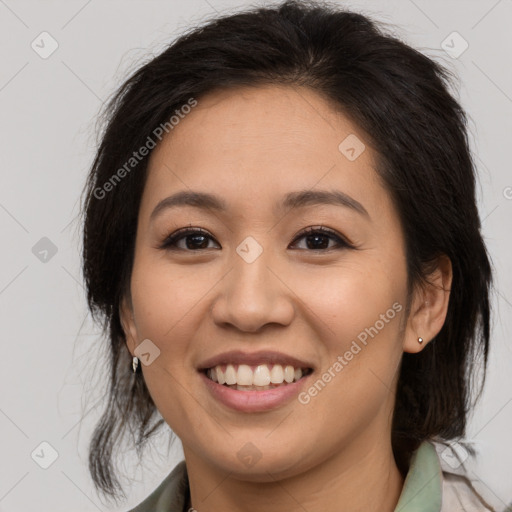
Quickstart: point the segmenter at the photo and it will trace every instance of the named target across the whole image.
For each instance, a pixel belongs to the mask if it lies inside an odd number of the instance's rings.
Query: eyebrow
[[[362,204],[345,193],[337,190],[301,190],[286,194],[281,204],[276,206],[279,210],[286,209],[296,209],[309,206],[326,205],[332,205],[350,208],[370,220],[370,215]],[[215,195],[208,193],[189,190],[178,192],[160,201],[149,216],[151,221],[165,210],[173,207],[184,206],[189,206],[207,210],[210,209],[221,212],[228,211],[228,206],[224,199]]]

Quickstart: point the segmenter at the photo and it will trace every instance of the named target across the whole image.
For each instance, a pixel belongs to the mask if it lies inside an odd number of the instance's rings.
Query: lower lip
[[[218,383],[207,377],[205,373],[200,372],[201,377],[214,398],[230,408],[244,412],[257,412],[275,409],[290,401],[298,394],[312,374],[307,375],[296,382],[282,385],[273,389],[257,391],[240,391]]]

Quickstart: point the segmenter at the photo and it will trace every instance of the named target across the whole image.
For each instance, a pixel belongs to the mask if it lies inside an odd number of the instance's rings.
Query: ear
[[[132,301],[130,297],[125,296],[120,300],[119,312],[120,320],[125,336],[127,347],[132,356],[135,356],[134,351],[137,345],[138,345],[137,340],[138,339],[136,326],[134,318]]]
[[[451,262],[447,255],[442,254],[438,258],[436,266],[433,272],[427,276],[428,283],[417,286],[413,295],[409,317],[407,321],[403,343],[403,351],[410,353],[418,353],[439,333],[445,321],[447,313],[453,274]],[[417,342],[419,337],[423,339],[422,343]]]

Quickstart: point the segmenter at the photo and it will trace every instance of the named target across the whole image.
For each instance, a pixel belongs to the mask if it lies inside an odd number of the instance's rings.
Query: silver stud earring
[[[418,337],[418,343],[422,344],[423,342],[423,338],[422,337]]]
[[[138,358],[134,356],[132,360],[132,367],[133,373],[136,373],[139,365],[139,360]]]

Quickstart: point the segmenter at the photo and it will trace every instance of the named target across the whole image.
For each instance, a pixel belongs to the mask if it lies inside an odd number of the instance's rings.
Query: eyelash
[[[324,249],[301,249],[309,252],[316,251],[325,252],[334,249],[355,249],[356,247],[339,235],[333,230],[324,226],[315,226],[307,228],[297,235],[292,244],[296,243],[301,238],[315,234],[319,234],[329,237],[337,242],[337,246]],[[211,235],[206,231],[200,228],[183,228],[166,237],[160,248],[164,250],[173,250],[191,252],[200,252],[201,249],[194,250],[190,249],[182,249],[176,247],[177,242],[191,235],[203,235],[212,239]]]

